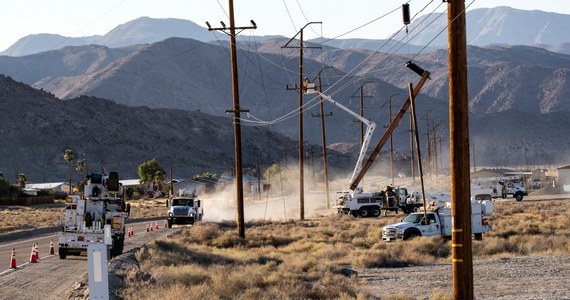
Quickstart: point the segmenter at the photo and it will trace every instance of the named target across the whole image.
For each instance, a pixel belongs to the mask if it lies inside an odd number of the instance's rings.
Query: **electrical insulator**
[[[409,3],[408,5],[407,3],[402,5],[403,21],[404,25],[409,25],[410,23],[410,18]]]

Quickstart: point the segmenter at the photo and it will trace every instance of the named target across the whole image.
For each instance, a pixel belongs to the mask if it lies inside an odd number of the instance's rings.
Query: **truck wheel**
[[[483,233],[475,233],[474,236],[475,240],[480,241],[483,239],[482,234]]]
[[[381,213],[380,209],[376,207],[372,207],[374,208],[371,208],[371,213],[372,217],[379,217]]]
[[[408,230],[404,232],[403,240],[408,240],[417,237],[421,236],[421,234],[418,230],[412,229],[413,230]]]
[[[58,248],[60,249],[58,250],[60,259],[66,259],[67,253],[67,249],[62,248]]]
[[[516,193],[514,196],[517,202],[518,201],[522,201],[523,199],[523,194],[521,193]]]
[[[168,220],[168,228],[172,228],[172,226],[173,224],[171,220]]]
[[[359,216],[363,217],[367,217],[369,216],[369,212],[367,208],[363,207],[364,208],[360,208],[359,212]]]

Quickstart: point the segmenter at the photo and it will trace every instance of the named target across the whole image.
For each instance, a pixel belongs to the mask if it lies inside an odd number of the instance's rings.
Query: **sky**
[[[190,20],[203,27],[207,20],[216,28],[221,20],[228,24],[228,0],[105,0],[89,1],[67,0],[18,0],[4,2],[0,11],[0,51],[4,50],[21,38],[29,34],[50,33],[71,37],[103,35],[117,26],[143,16],[154,18],[176,18]],[[406,1],[374,0],[235,0],[234,4],[236,26],[250,26],[249,20],[254,20],[258,27],[254,32],[248,30],[243,34],[252,35],[280,35],[291,38],[308,22],[322,22],[322,25],[309,26],[304,32],[304,39],[324,37],[380,39],[387,38],[402,27],[402,15],[400,7]],[[468,10],[485,7],[507,6],[527,10],[538,10],[566,14],[570,14],[570,0],[465,0],[466,5],[470,5]],[[427,14],[433,11],[445,11],[447,4],[439,0],[409,0],[411,16]],[[357,30],[351,30],[378,18],[378,20]]]

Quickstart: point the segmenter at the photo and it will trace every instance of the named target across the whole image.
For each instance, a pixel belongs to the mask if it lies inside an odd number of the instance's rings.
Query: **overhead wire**
[[[414,59],[424,50],[444,31],[448,29],[449,25],[448,23],[441,31],[437,34],[421,49],[412,57],[412,61]],[[462,14],[465,14],[467,9],[476,1],[474,0],[472,0],[464,9],[462,12]],[[451,23],[455,22],[456,20],[461,14],[457,15],[452,21],[451,19]]]

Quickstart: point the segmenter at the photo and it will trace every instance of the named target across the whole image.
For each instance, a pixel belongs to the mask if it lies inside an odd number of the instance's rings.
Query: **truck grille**
[[[184,215],[182,216],[187,216],[189,211],[189,207],[174,207],[173,209],[173,213],[175,216],[179,216]]]
[[[387,236],[396,236],[397,234],[397,230],[394,228],[386,228],[388,229],[384,229],[384,235]]]

